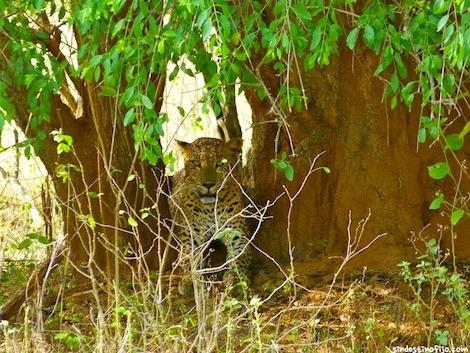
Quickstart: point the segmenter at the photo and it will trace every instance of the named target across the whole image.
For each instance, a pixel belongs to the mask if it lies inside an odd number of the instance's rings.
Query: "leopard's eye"
[[[192,160],[192,163],[196,166],[200,166],[200,161],[198,160]]]
[[[224,158],[217,163],[217,167],[218,167],[222,166],[228,162],[229,161],[225,158]]]

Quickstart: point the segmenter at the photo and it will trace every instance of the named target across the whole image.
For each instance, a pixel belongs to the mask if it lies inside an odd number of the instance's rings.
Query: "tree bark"
[[[162,162],[155,169],[140,161],[134,146],[131,129],[123,126],[121,113],[115,98],[98,95],[98,88],[84,81],[74,81],[82,97],[84,110],[81,117],[57,95],[51,95],[51,122],[40,126],[41,130],[47,132],[58,130],[73,137],[73,148],[70,153],[57,154],[57,144],[49,134],[38,154],[52,179],[60,203],[64,221],[66,238],[69,243],[70,258],[78,270],[82,267],[94,268],[98,273],[111,275],[114,264],[116,251],[122,251],[125,244],[130,244],[136,254],[145,255],[148,267],[156,267],[158,262],[157,242],[166,241],[168,233],[161,225],[164,219],[169,216],[166,198],[156,198],[158,187],[166,187],[162,179],[164,167]],[[16,114],[15,121],[28,137],[34,138],[38,131],[32,131],[29,125],[29,112],[26,106],[26,91],[20,87],[10,86],[8,90],[9,95],[16,104]],[[138,219],[143,208],[152,206],[158,204],[156,215],[141,223],[137,229],[128,225],[128,217]],[[164,85],[164,77],[152,77],[157,87],[156,111],[160,111]],[[8,56],[8,38],[0,35],[0,44]],[[14,73],[5,60],[0,67],[14,78]],[[63,177],[57,172],[59,167],[68,172],[70,178],[64,181]],[[135,180],[128,181],[129,174],[136,174]]]
[[[410,239],[413,234],[417,235],[427,224],[431,224],[421,235],[440,239],[439,224],[448,224],[448,215],[444,219],[438,212],[427,209],[438,189],[451,196],[453,188],[447,180],[433,181],[427,174],[427,166],[442,160],[442,152],[439,147],[431,149],[423,145],[417,150],[417,134],[420,112],[419,101],[409,113],[401,104],[394,110],[390,110],[388,101],[382,99],[383,85],[373,74],[378,64],[378,57],[370,51],[359,51],[354,54],[344,47],[328,67],[300,73],[308,101],[308,109],[299,112],[286,112],[291,143],[285,129],[280,134],[278,151],[289,151],[292,142],[297,156],[292,160],[296,175],[293,182],[287,182],[281,172],[276,172],[269,162],[274,157],[278,125],[265,123],[274,118],[269,100],[259,101],[255,91],[247,90],[247,96],[253,110],[253,141],[249,165],[251,181],[250,188],[256,200],[263,204],[283,192],[282,186],[286,185],[291,194],[299,189],[313,159],[319,152],[326,151],[316,164],[331,168],[331,175],[320,171],[313,174],[294,203],[290,220],[286,216],[289,206],[288,196],[284,195],[271,210],[272,218],[266,221],[256,242],[258,246],[282,263],[289,260],[289,233],[291,238],[294,258],[299,262],[315,261],[315,266],[308,267],[311,272],[327,266],[330,255],[344,255],[347,249],[347,231],[350,211],[352,216],[352,236],[360,220],[371,214],[360,243],[363,247],[381,233],[388,233],[352,262],[353,268],[368,266],[388,270],[404,259],[414,257],[414,249]],[[469,258],[470,254],[470,228],[468,219],[457,227],[457,256]],[[258,72],[270,93],[275,97],[279,88],[279,80],[271,67],[263,65]],[[448,230],[443,232],[442,246],[450,249],[450,234]],[[301,82],[294,80],[289,83],[299,88]],[[289,76],[297,78],[297,72]]]

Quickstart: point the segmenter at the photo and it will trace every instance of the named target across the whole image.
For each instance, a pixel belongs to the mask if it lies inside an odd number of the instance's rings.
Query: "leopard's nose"
[[[204,182],[203,185],[204,187],[208,189],[208,190],[212,188],[215,184],[216,183],[212,182],[208,181],[210,182]]]

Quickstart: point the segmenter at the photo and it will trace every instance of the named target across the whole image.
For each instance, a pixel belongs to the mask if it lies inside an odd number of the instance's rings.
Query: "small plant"
[[[53,136],[53,140],[58,143],[57,150],[57,154],[68,153],[72,150],[73,140],[72,136],[65,134],[63,134],[61,130],[55,130],[51,132],[51,134]]]
[[[445,330],[436,330],[435,332],[434,330],[434,335],[436,343],[443,346],[447,346],[448,344],[448,338],[449,332]]]
[[[234,334],[236,328],[236,324],[234,322],[233,318],[235,313],[243,307],[241,302],[237,299],[228,297],[223,303],[223,308],[226,313],[226,322],[227,338],[225,346],[225,352],[229,353],[230,352],[234,352],[234,343],[235,339]]]
[[[468,331],[470,327],[470,314],[468,290],[462,277],[459,273],[450,273],[448,269],[444,264],[449,254],[443,252],[435,239],[431,239],[426,242],[426,248],[425,252],[417,257],[418,262],[413,268],[410,262],[403,261],[398,265],[401,269],[401,275],[412,290],[415,298],[415,302],[411,304],[411,310],[417,314],[422,314],[426,313],[425,318],[428,322],[428,343],[430,346],[432,339],[432,334],[434,334],[435,339],[439,344],[446,345],[449,333],[448,331],[440,330],[434,330],[437,323],[435,316],[435,310],[438,304],[438,296],[444,296],[454,308],[457,315],[463,327]]]
[[[68,348],[76,348],[85,340],[85,336],[69,332],[63,331],[65,332],[60,332],[55,335],[54,339],[64,343]]]
[[[287,160],[287,154],[286,152],[282,152],[280,158],[281,159],[273,159],[271,160],[271,164],[278,170],[282,171],[288,181],[292,181],[294,177],[294,169],[290,162],[290,161]]]

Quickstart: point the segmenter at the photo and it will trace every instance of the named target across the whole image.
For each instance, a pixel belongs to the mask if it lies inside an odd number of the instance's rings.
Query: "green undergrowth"
[[[93,286],[69,272],[65,263],[58,267],[47,280],[42,298],[33,293],[27,300],[15,320],[2,322],[2,335],[1,352],[222,352],[385,352],[397,346],[412,345],[458,347],[467,347],[469,342],[469,279],[468,264],[460,264],[454,273],[447,264],[445,255],[434,241],[428,241],[425,252],[412,262],[402,262],[393,273],[369,272],[345,276],[333,286],[327,280],[311,276],[299,276],[309,290],[289,282],[282,275],[273,275],[270,270],[263,269],[253,277],[252,289],[233,297],[218,284],[197,287],[205,293],[198,293],[192,298],[181,297],[176,290],[178,275],[159,277],[155,272],[147,276],[129,273],[121,280],[119,289],[109,283],[96,280]],[[4,264],[0,286],[3,300],[23,286],[31,271],[31,265]]]

